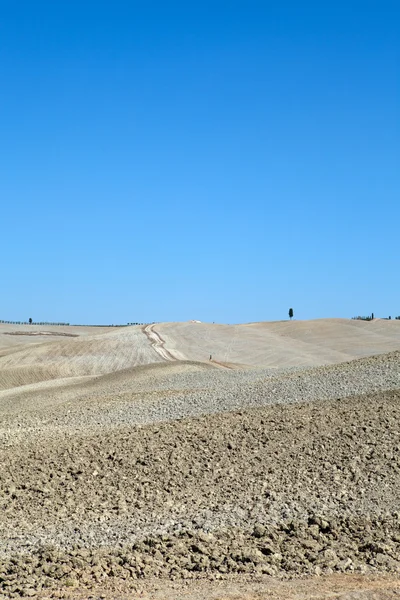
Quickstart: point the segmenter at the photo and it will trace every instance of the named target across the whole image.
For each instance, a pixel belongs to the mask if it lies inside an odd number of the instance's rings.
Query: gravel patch
[[[187,362],[145,367],[69,387],[42,389],[37,394],[17,392],[0,395],[0,592],[7,597],[30,596],[48,589],[86,587],[114,579],[134,588],[138,580],[149,577],[217,579],[231,574],[266,575],[281,578],[338,573],[400,573],[400,390],[400,352],[337,365],[308,369],[232,371]]]
[[[31,388],[28,394],[14,390],[0,393],[0,413],[3,417],[0,429],[0,442],[6,443],[28,435],[42,435],[45,430],[70,431],[105,428],[126,425],[143,425],[247,408],[310,401],[321,401],[396,389],[400,388],[400,351],[387,354],[365,358],[345,363],[314,368],[296,368],[277,370],[265,369],[239,370],[228,370],[210,367],[197,363],[171,363],[140,368],[106,377],[99,377],[87,383],[78,383],[70,388],[39,389],[36,394]]]

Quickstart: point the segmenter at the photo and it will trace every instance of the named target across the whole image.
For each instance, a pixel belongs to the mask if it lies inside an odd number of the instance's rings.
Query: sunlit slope
[[[179,361],[190,361],[218,368],[252,368],[257,367],[280,368],[295,366],[316,366],[343,362],[364,356],[384,353],[400,349],[400,321],[375,320],[371,322],[336,319],[323,319],[311,321],[289,321],[256,323],[241,325],[224,325],[193,322],[175,323],[159,323],[142,327],[138,326],[106,329],[96,328],[11,326],[0,325],[0,390],[29,385],[34,385],[51,380],[64,380],[74,378],[88,378],[120,373],[127,370],[133,370],[127,377],[136,377],[135,368],[144,365],[161,364],[183,364]],[[13,335],[18,331],[25,335]],[[41,335],[28,335],[36,332]]]
[[[73,337],[85,337],[104,334],[111,331],[115,331],[117,328],[109,327],[83,326],[64,326],[12,324],[6,324],[0,323],[0,356],[9,353],[12,349],[19,350],[27,345],[35,345]]]
[[[100,327],[96,336],[79,333],[79,337],[51,337],[39,336],[35,338],[28,336],[14,336],[19,338],[19,347],[3,347],[0,359],[0,389],[4,389],[54,379],[70,377],[95,376],[111,373],[140,365],[162,362],[162,357],[154,351],[147,337],[139,326],[114,329],[104,332]],[[13,338],[5,334],[0,332],[0,338]],[[32,343],[32,339],[36,339],[36,343]]]
[[[101,403],[101,411],[109,408],[114,409],[122,404],[126,407],[126,402],[137,404],[141,402],[147,405],[149,396],[158,391],[168,389],[162,393],[166,396],[188,389],[184,382],[187,376],[215,370],[221,375],[226,375],[226,371],[211,363],[203,363],[183,361],[161,362],[137,366],[102,375],[87,377],[76,376],[65,378],[55,378],[0,390],[0,414],[7,413],[17,413],[23,410],[36,412],[66,404],[92,407],[95,400]]]
[[[222,325],[192,322],[182,323],[165,323],[156,325],[157,330],[164,341],[167,349],[179,351],[186,359],[200,361],[208,360],[212,356],[211,360],[232,366],[236,364],[252,366],[273,367],[310,366],[342,362],[355,358],[388,352],[400,348],[400,321],[376,319],[372,322],[340,319],[320,319],[322,320],[302,321],[264,322],[241,325]]]

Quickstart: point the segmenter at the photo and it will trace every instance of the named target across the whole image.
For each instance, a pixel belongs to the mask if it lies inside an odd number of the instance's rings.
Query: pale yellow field
[[[117,328],[83,327],[55,327],[0,324],[0,390],[60,379],[102,376],[140,366],[166,362],[193,361],[201,363],[213,364],[216,368],[281,368],[295,366],[314,366],[338,363],[365,356],[389,352],[400,348],[400,320],[377,320],[370,322],[340,319],[322,319],[310,321],[298,321],[266,322],[237,325],[226,325],[190,322],[178,323],[159,323],[154,325]]]

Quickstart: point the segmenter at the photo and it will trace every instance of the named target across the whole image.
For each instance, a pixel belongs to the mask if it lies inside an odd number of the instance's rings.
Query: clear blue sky
[[[275,1],[235,1],[169,2],[65,0],[33,1],[0,0],[0,184],[1,318],[67,321],[78,323],[115,323],[196,319],[226,323],[285,319],[291,306],[297,318],[346,317],[373,312],[379,316],[400,315],[400,4],[397,0]]]

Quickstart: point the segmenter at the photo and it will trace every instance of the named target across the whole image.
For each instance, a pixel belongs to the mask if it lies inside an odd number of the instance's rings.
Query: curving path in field
[[[185,360],[186,358],[184,355],[176,350],[170,351],[165,346],[165,342],[158,332],[156,331],[154,323],[149,325],[143,326],[142,331],[147,337],[153,349],[159,354],[161,358],[168,361]]]

